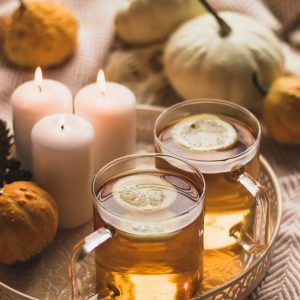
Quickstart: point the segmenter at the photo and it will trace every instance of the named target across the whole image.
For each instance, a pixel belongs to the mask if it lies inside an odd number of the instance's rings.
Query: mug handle
[[[254,198],[255,202],[256,209],[254,217],[254,225],[253,236],[252,236],[244,230],[241,223],[234,226],[230,229],[230,235],[235,238],[245,251],[249,253],[257,253],[263,251],[266,247],[268,243],[269,221],[269,213],[270,203],[269,198],[265,189],[258,181],[245,171],[245,167],[240,167],[234,169],[231,173],[232,179],[238,182],[245,187],[250,194]]]
[[[77,271],[78,263],[80,263],[87,255],[93,251],[99,246],[106,242],[109,239],[113,237],[111,231],[103,227],[102,227],[87,236],[75,245],[72,251],[68,267],[68,273],[69,279],[71,283],[71,288],[72,300],[84,300],[83,293],[83,284]]]

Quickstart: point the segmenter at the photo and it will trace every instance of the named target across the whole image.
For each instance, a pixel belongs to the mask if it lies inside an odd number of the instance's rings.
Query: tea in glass
[[[174,106],[162,113],[156,121],[155,130],[155,143],[157,151],[166,154],[171,154],[186,160],[204,174],[207,187],[206,196],[205,237],[205,249],[221,248],[236,244],[236,238],[231,232],[237,229],[241,230],[250,237],[257,228],[253,228],[256,222],[254,216],[256,204],[255,189],[263,188],[254,182],[259,173],[259,155],[258,148],[260,137],[260,130],[259,123],[253,115],[242,107],[220,100],[191,100]],[[234,170],[238,172],[238,178],[234,178]],[[249,187],[250,181],[253,185]]]
[[[204,182],[196,169],[175,158],[156,155],[151,156],[147,155],[143,157],[132,157],[106,169],[97,175],[96,188],[95,214],[94,218],[95,228],[104,227],[110,230],[113,237],[97,248],[95,254],[97,278],[99,295],[113,292],[114,299],[151,300],[190,299],[200,287],[202,278],[203,266],[203,226],[204,212],[203,208]]]

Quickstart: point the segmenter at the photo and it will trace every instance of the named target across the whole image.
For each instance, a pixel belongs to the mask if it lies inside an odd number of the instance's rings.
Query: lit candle
[[[93,146],[94,132],[92,126],[84,118],[70,114],[55,114],[46,117],[37,122],[32,131],[32,146],[33,168],[34,179],[37,183],[51,194],[57,202],[59,213],[59,228],[73,228],[82,225],[92,218],[92,198],[91,185],[94,173],[93,170]]]
[[[13,114],[13,122],[14,136],[17,155],[25,168],[31,169],[31,143],[30,136],[32,128],[36,122],[45,116],[54,113],[72,113],[72,95],[69,89],[61,83],[56,81],[42,78],[42,73],[40,68],[37,68],[35,74],[35,80],[24,83],[17,88],[13,93],[11,97],[12,110]]]
[[[97,83],[90,84],[79,91],[75,98],[75,114],[82,116],[91,123],[95,131],[95,172],[112,160],[118,157],[134,153],[136,141],[136,100],[134,94],[126,86],[111,82],[105,82],[104,73],[100,70],[97,77]]]

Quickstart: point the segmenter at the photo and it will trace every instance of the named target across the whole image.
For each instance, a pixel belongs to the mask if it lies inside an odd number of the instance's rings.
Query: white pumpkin
[[[129,44],[139,45],[140,44],[147,44],[159,41],[165,40],[172,31],[181,23],[186,20],[194,17],[205,11],[197,0],[132,0],[126,4],[126,6],[117,12],[115,19],[115,26],[116,32],[121,39]]]
[[[261,107],[262,97],[252,83],[252,76],[255,71],[260,83],[267,86],[271,84],[274,79],[283,73],[284,60],[280,42],[276,36],[266,27],[250,17],[234,12],[223,12],[218,15],[230,26],[231,32],[223,36],[219,33],[220,27],[212,15],[206,14],[189,21],[180,26],[177,31],[172,34],[165,48],[163,60],[167,77],[177,93],[185,99],[200,98],[217,98],[232,101],[256,111]]]

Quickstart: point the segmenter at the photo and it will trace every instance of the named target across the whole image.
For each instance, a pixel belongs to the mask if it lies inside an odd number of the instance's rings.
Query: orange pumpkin
[[[5,185],[0,196],[0,226],[1,230],[0,239],[0,262],[7,264],[11,264],[28,260],[42,251],[53,239],[57,230],[58,218],[58,210],[54,199],[45,191],[32,182],[19,181]]]
[[[288,145],[300,146],[300,77],[292,76],[281,76],[274,81],[264,101],[263,110],[263,120],[270,135],[274,140],[280,143]]]

